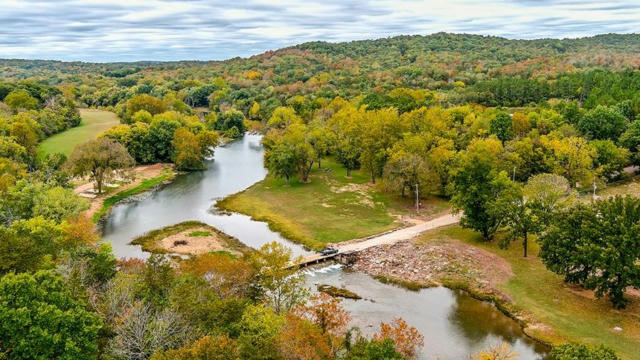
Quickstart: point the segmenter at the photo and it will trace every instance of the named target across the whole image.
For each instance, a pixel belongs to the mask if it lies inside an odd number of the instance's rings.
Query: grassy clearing
[[[210,233],[212,232],[205,231],[194,231],[188,234],[189,237],[204,237],[213,235]]]
[[[551,327],[554,331],[548,331],[543,328],[526,328],[527,333],[546,342],[555,343],[570,341],[582,342],[594,345],[603,344],[613,348],[625,359],[637,359],[640,342],[640,301],[636,300],[624,311],[613,310],[607,298],[595,300],[589,296],[590,293],[565,284],[560,277],[547,270],[537,256],[539,249],[534,241],[530,242],[530,258],[522,258],[522,248],[520,243],[513,244],[511,248],[506,250],[499,249],[495,243],[484,243],[479,235],[469,230],[463,229],[458,226],[451,226],[425,234],[420,240],[425,241],[446,237],[456,239],[492,252],[508,261],[515,275],[498,289],[512,298],[514,310],[523,310],[536,320]],[[620,333],[612,329],[617,326],[623,329]]]
[[[352,178],[346,178],[346,171],[334,161],[325,160],[322,169],[314,168],[310,177],[311,183],[302,183],[293,179],[290,185],[286,185],[284,180],[269,176],[263,181],[240,193],[228,197],[217,204],[220,208],[249,215],[258,220],[268,222],[271,228],[286,237],[314,249],[322,248],[328,243],[335,243],[357,238],[365,237],[402,226],[401,222],[397,221],[399,215],[406,214],[412,211],[411,200],[383,193],[370,185],[368,176],[360,171],[352,171]],[[442,200],[426,200],[425,216],[444,209],[449,206]]]
[[[198,221],[187,221],[160,229],[154,230],[133,240],[130,244],[141,245],[143,251],[155,253],[169,253],[163,248],[157,245],[159,242],[167,237],[188,231],[192,229],[206,228],[209,235],[214,234],[227,251],[214,251],[214,253],[220,253],[227,254],[233,258],[237,256],[229,251],[234,251],[243,254],[247,253],[252,250],[237,239],[211,226]]]
[[[93,216],[93,221],[96,222],[108,213],[112,206],[124,199],[130,196],[138,194],[148,190],[153,187],[169,179],[173,178],[174,174],[172,173],[166,173],[156,177],[144,180],[137,186],[130,189],[119,192],[114,195],[110,197],[105,199],[100,209]]]
[[[43,155],[57,153],[61,153],[67,156],[71,154],[76,145],[87,141],[94,138],[104,131],[118,124],[119,120],[116,114],[108,111],[88,109],[80,109],[82,120],[78,126],[52,136],[43,141],[38,148],[39,153]]]

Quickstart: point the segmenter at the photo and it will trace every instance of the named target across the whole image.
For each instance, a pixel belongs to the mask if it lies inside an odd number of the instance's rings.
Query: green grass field
[[[314,168],[311,174],[311,183],[301,183],[293,178],[290,185],[286,186],[284,180],[268,176],[265,180],[238,194],[232,195],[217,204],[221,208],[246,214],[258,220],[268,222],[271,228],[281,233],[288,238],[316,249],[324,247],[328,242],[339,242],[368,236],[399,227],[401,224],[394,215],[401,215],[412,211],[412,200],[380,192],[374,186],[370,185],[368,176],[360,171],[352,171],[352,178],[346,178],[346,170],[332,160],[325,160],[322,169]],[[426,209],[424,213],[444,211],[448,206],[445,201],[439,199],[423,200]]]
[[[425,234],[422,239],[426,242],[430,239],[446,237],[456,239],[471,245],[485,249],[507,260],[511,265],[514,276],[499,289],[510,297],[517,309],[521,309],[532,315],[534,319],[552,327],[554,334],[546,333],[537,329],[528,329],[531,334],[545,341],[554,343],[568,341],[582,342],[593,345],[604,344],[614,349],[625,359],[637,359],[640,342],[640,305],[636,299],[626,310],[614,310],[606,298],[596,300],[580,294],[562,281],[562,277],[549,272],[537,256],[539,249],[533,240],[530,244],[530,258],[522,258],[522,247],[520,242],[514,243],[508,250],[502,250],[494,243],[483,242],[477,233],[454,225]],[[612,329],[616,326],[624,329],[618,333]]]
[[[71,154],[76,145],[87,141],[94,138],[105,130],[118,124],[119,120],[115,113],[107,111],[88,109],[80,109],[82,120],[80,125],[50,137],[45,140],[40,144],[38,149],[39,153],[43,155],[57,153],[61,153],[67,156]]]

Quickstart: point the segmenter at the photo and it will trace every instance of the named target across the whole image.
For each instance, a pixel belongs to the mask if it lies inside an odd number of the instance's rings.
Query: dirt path
[[[90,208],[83,214],[88,217],[92,217],[96,212],[100,210],[105,199],[118,193],[135,187],[141,184],[145,180],[156,177],[168,170],[172,168],[172,164],[156,163],[158,164],[136,166],[133,171],[133,178],[130,182],[121,185],[117,188],[107,193],[104,193],[98,196],[94,191],[94,183],[85,179],[87,182],[82,183],[74,189],[74,192],[80,196],[86,198],[90,201]]]
[[[355,252],[382,245],[391,245],[403,241],[412,239],[427,231],[441,227],[458,223],[460,220],[460,215],[455,215],[448,213],[428,221],[423,222],[417,225],[412,226],[392,231],[368,238],[361,241],[353,240],[346,244],[338,245],[334,245],[340,253]],[[314,262],[325,257],[319,254],[313,254],[302,259],[303,264]]]
[[[393,231],[361,241],[337,246],[340,252],[359,251],[372,247],[383,245],[389,245],[394,244],[400,241],[409,240],[427,231],[441,227],[458,223],[460,220],[460,216],[449,213],[444,215],[417,225],[412,226]]]

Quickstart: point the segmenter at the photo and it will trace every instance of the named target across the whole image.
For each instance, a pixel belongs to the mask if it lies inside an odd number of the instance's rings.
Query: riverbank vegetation
[[[565,193],[589,190],[628,176],[629,165],[640,165],[640,43],[638,35],[606,35],[577,39],[508,40],[504,38],[440,33],[344,43],[311,42],[242,59],[214,62],[99,64],[0,59],[0,273],[1,316],[0,357],[176,359],[205,350],[214,354],[251,359],[341,358],[346,359],[411,358],[422,340],[401,321],[382,327],[381,335],[372,339],[347,337],[342,324],[330,330],[317,316],[325,306],[335,310],[337,304],[320,299],[306,304],[298,279],[286,270],[290,255],[273,245],[245,258],[208,253],[178,264],[156,254],[147,261],[115,261],[107,245],[98,246],[93,224],[81,215],[88,203],[73,193],[65,155],[38,156],[38,144],[48,137],[82,123],[77,107],[101,108],[115,112],[122,123],[99,135],[100,141],[125,150],[139,164],[173,162],[178,170],[202,170],[221,134],[228,138],[240,137],[248,128],[264,128],[265,164],[271,172],[266,181],[229,200],[225,205],[268,221],[284,234],[313,248],[398,227],[395,216],[429,205],[431,197],[448,198],[463,215],[462,224],[482,235],[451,227],[466,241],[503,257],[510,263],[515,276],[500,288],[542,323],[551,324],[559,338],[608,345],[630,358],[640,342],[633,321],[638,302],[631,293],[637,285],[639,252],[634,200],[626,199],[591,205],[562,204],[530,180],[543,175]],[[605,300],[581,296],[591,287],[627,309],[614,311]],[[555,232],[563,223],[544,215],[550,209],[575,225],[570,233]],[[85,326],[64,327],[51,313],[75,312],[68,322]],[[530,241],[528,254],[513,245],[522,239],[537,239],[544,250],[538,259],[538,241]],[[544,265],[583,287],[569,286]],[[563,239],[574,238],[586,247],[573,248]],[[52,311],[23,311],[36,303]],[[561,252],[570,252],[571,262],[556,261]],[[588,262],[590,271],[571,276]],[[81,130],[68,135],[85,142]],[[617,234],[625,243],[611,237],[598,234]],[[40,288],[50,290],[55,296],[41,294]],[[621,211],[604,211],[620,204]]]
[[[138,185],[118,192],[114,195],[108,197],[103,200],[100,198],[96,198],[92,199],[92,202],[98,202],[99,206],[95,212],[89,214],[92,218],[94,222],[98,222],[102,218],[109,213],[110,209],[119,202],[124,200],[132,196],[151,190],[155,187],[174,178],[176,174],[172,169],[164,169],[160,175],[140,181]]]
[[[613,349],[624,359],[631,359],[635,357],[640,334],[637,319],[640,313],[640,301],[636,300],[624,311],[613,309],[607,299],[595,299],[593,292],[582,289],[578,286],[565,283],[561,277],[548,270],[539,256],[540,249],[535,241],[531,243],[529,258],[522,257],[521,249],[517,247],[506,249],[500,248],[497,242],[485,242],[480,234],[456,225],[428,232],[417,239],[412,246],[417,247],[407,253],[421,253],[423,247],[433,246],[442,242],[457,241],[473,248],[478,248],[490,253],[508,264],[506,276],[500,273],[501,266],[495,267],[488,263],[483,267],[491,271],[487,274],[475,272],[473,276],[447,276],[435,280],[446,285],[464,289],[482,298],[492,299],[525,324],[525,331],[533,337],[552,344],[567,342],[582,342],[596,346],[603,344]],[[474,268],[472,263],[460,263],[458,272],[464,270],[461,275]],[[386,270],[387,276],[393,277],[390,268]],[[420,281],[434,281],[430,278],[424,278]],[[409,264],[413,264],[413,260],[408,259]]]
[[[329,157],[322,162],[322,168],[313,167],[308,176],[309,182],[302,182],[294,179],[286,186],[285,180],[270,175],[263,181],[242,192],[223,199],[216,204],[219,208],[246,214],[258,220],[268,222],[270,227],[290,239],[316,249],[321,249],[328,243],[336,243],[376,234],[403,226],[400,216],[412,213],[414,201],[382,192],[376,187],[368,184],[368,175],[361,171],[352,171],[348,178],[345,169]],[[424,217],[431,217],[448,209],[448,203],[436,197],[426,200],[420,215]]]

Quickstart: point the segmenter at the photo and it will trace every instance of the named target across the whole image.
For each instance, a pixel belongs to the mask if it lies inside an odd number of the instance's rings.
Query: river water
[[[502,342],[509,343],[522,360],[544,358],[545,349],[527,338],[520,329],[517,323],[499,312],[492,304],[476,300],[464,293],[440,287],[415,292],[379,282],[366,274],[348,271],[337,265],[306,271],[308,287],[315,288],[315,284],[327,284],[345,287],[361,295],[363,300],[345,300],[343,304],[351,313],[354,326],[358,326],[367,334],[374,333],[381,321],[389,322],[395,317],[401,317],[414,326],[425,336],[425,345],[420,354],[420,359],[468,359],[470,354]],[[188,220],[198,220],[211,225],[255,248],[272,241],[277,241],[290,247],[295,255],[309,254],[302,246],[292,243],[269,229],[266,223],[255,221],[247,216],[239,214],[224,215],[217,212],[215,206],[217,200],[243,190],[264,178],[267,172],[263,166],[263,152],[260,135],[246,135],[241,139],[215,149],[215,160],[207,161],[207,170],[180,175],[171,183],[152,193],[139,201],[119,204],[113,208],[103,225],[103,240],[111,243],[115,255],[120,258],[145,258],[149,256],[139,246],[129,245],[130,240],[149,231]]]
[[[215,202],[229,195],[239,192],[264,179],[267,172],[263,165],[263,151],[260,135],[245,135],[244,138],[216,148],[214,160],[207,160],[207,170],[179,175],[172,183],[157,191],[149,193],[143,200],[119,204],[113,208],[103,225],[103,240],[112,244],[114,254],[120,258],[130,257],[147,258],[149,253],[144,253],[138,245],[128,245],[131,240],[149,231],[189,220],[198,220],[213,226],[255,248],[272,241],[277,241],[290,247],[295,255],[304,255],[310,253],[301,246],[284,239],[277,233],[270,230],[266,223],[254,221],[248,216],[236,213],[229,215],[218,213],[215,207]]]

